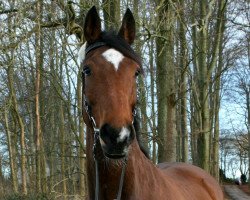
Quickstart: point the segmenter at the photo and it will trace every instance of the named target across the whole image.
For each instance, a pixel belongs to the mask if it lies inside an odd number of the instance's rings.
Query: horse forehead
[[[124,58],[123,54],[116,50],[112,48],[110,49],[109,49],[103,52],[102,55],[106,61],[111,62],[109,63],[113,64],[114,67],[116,71],[119,69],[120,64]]]

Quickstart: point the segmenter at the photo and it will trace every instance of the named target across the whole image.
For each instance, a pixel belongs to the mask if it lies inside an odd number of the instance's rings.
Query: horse
[[[131,11],[128,8],[123,17],[121,26],[117,34],[115,31],[102,31],[101,26],[101,20],[97,11],[96,7],[92,7],[86,14],[83,30],[86,42],[79,50],[79,60],[81,61],[83,89],[82,88],[83,100],[83,118],[87,128],[86,139],[86,163],[88,194],[87,199],[94,200],[94,199],[109,200],[117,199],[128,200],[223,200],[223,195],[222,190],[216,180],[203,170],[195,166],[183,163],[161,163],[156,166],[147,158],[146,154],[138,140],[138,132],[135,127],[136,125],[136,114],[137,96],[136,79],[142,72],[141,62],[140,58],[134,51],[131,46],[135,38],[135,20]]]

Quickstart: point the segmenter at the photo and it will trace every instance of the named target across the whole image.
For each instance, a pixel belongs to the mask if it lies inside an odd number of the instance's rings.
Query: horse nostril
[[[120,131],[114,128],[108,124],[104,124],[101,128],[100,132],[100,136],[103,141],[106,145],[111,145],[116,143],[116,139],[119,132]]]

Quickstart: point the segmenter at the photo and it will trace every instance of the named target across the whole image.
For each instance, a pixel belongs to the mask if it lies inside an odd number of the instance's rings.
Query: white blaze
[[[114,65],[116,71],[118,70],[120,62],[122,61],[124,57],[121,53],[116,50],[111,48],[112,49],[109,49],[104,52],[103,53],[102,55],[106,60]]]
[[[120,134],[119,132],[119,137],[117,138],[117,142],[123,142],[125,138],[129,136],[130,132],[127,128],[123,127],[121,130]]]
[[[81,63],[85,58],[85,51],[87,43],[86,41],[81,47],[78,53],[78,58],[80,65]]]

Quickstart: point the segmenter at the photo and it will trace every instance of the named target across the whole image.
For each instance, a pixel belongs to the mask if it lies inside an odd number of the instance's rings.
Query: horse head
[[[135,136],[133,129],[133,113],[135,109],[137,97],[136,92],[136,77],[140,74],[141,68],[140,60],[130,46],[133,42],[135,38],[135,21],[130,9],[127,10],[123,18],[121,27],[118,33],[110,32],[105,32],[101,30],[101,21],[99,16],[95,7],[92,7],[86,15],[84,27],[84,34],[86,42],[81,48],[79,52],[83,74],[83,90],[87,111],[84,116],[85,123],[89,124],[89,117],[92,121],[93,126],[99,130],[99,139],[104,155],[109,158],[117,159],[125,157],[128,153],[129,147]]]

